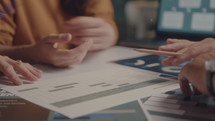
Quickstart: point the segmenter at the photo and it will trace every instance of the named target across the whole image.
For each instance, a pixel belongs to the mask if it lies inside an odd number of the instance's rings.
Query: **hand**
[[[63,67],[72,65],[80,63],[84,58],[92,44],[92,41],[85,41],[77,47],[70,50],[60,50],[55,47],[57,47],[57,43],[67,43],[71,41],[72,36],[69,34],[61,34],[57,35],[51,35],[41,40],[30,48],[30,52],[29,56],[31,56],[31,60],[32,60],[38,63],[44,63],[53,65],[59,67]]]
[[[215,48],[215,39],[209,38],[208,38],[198,42],[192,42],[188,40],[170,39],[167,40],[167,45],[161,46],[160,45],[159,50],[167,51],[171,51],[183,53],[182,55],[175,57],[170,57],[164,60],[163,59],[163,64],[166,65],[178,65],[184,62],[185,61],[189,60],[196,57],[200,55],[208,52]]]
[[[207,88],[206,83],[206,72],[204,64],[205,64],[205,61],[209,60],[215,57],[215,50],[214,50],[210,52],[199,56],[193,59],[190,63],[185,66],[184,66],[179,75],[180,86],[182,91],[184,95],[188,97],[192,95],[193,94],[203,94],[210,95]],[[191,87],[192,85],[193,91],[195,92],[192,92]],[[215,78],[213,78],[213,81],[215,81]],[[215,86],[215,84],[213,83],[214,85],[212,86]],[[191,86],[190,85],[191,83]]]
[[[116,43],[114,30],[110,24],[109,24],[104,20],[99,18],[91,17],[79,17],[67,22],[65,22],[65,26],[64,31],[72,34],[73,36],[71,43],[75,45],[79,45],[84,42],[90,40],[94,42],[90,48],[91,51],[101,50],[110,47]]]
[[[183,93],[186,97],[189,97],[194,94],[198,94],[202,93],[204,94],[208,94],[206,86],[205,77],[206,79],[205,73],[206,73],[204,69],[204,63],[202,62],[192,62],[183,67],[180,73],[178,78],[179,78],[180,87]],[[193,88],[193,92],[192,90]]]
[[[13,84],[17,85],[21,85],[22,83],[22,82],[19,76],[18,75],[18,74],[22,75],[24,79],[32,81],[34,81],[38,80],[41,76],[42,71],[34,67],[27,63],[23,63],[22,61],[17,61],[13,60],[10,58],[6,56],[0,56],[0,71],[8,77],[13,83]]]

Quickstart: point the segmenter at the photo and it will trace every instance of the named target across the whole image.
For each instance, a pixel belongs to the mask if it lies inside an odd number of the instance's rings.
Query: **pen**
[[[135,49],[135,51],[148,53],[153,54],[159,55],[172,56],[178,56],[182,54],[182,53],[173,52],[165,51],[156,50],[148,49]]]

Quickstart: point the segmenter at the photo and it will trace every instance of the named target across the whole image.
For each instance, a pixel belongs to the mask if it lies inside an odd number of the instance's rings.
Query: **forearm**
[[[32,55],[31,53],[31,49],[32,45],[28,45],[14,46],[10,46],[0,45],[0,55],[8,56],[13,59],[18,60],[20,60],[31,63],[36,63],[32,60],[31,56]]]

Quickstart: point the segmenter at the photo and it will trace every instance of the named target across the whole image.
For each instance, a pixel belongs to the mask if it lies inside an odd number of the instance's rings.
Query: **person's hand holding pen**
[[[180,84],[180,87],[183,93],[186,97],[188,97],[194,94],[203,94],[210,95],[206,85],[206,74],[205,65],[204,67],[205,62],[213,58],[215,58],[215,39],[209,38],[208,38],[198,42],[193,42],[188,40],[170,39],[167,40],[167,45],[161,46],[160,46],[159,50],[148,50],[143,52],[145,52],[162,55],[165,55],[170,56],[167,59],[163,60],[163,64],[166,65],[179,65],[179,64],[184,62],[184,61],[192,59],[189,63],[184,66],[180,72],[178,79]],[[214,75],[212,81],[214,82],[215,79]],[[215,87],[215,83],[211,83],[214,84],[211,86]]]
[[[187,40],[173,39],[168,39],[167,41],[167,45],[160,46],[159,49],[159,50],[163,51],[167,51],[183,53],[181,55],[177,56],[171,56],[166,59],[165,59],[161,62],[165,65],[178,65],[184,62],[184,61],[191,60],[191,59],[196,57],[200,55],[208,52],[215,48],[215,39],[209,38],[208,38],[201,41],[195,42]]]

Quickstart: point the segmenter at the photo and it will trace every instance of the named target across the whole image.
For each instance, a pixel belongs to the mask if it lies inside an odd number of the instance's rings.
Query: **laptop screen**
[[[201,35],[209,37],[215,37],[215,0],[160,0],[160,5],[157,29],[157,31],[163,33],[161,32],[167,33],[178,34],[197,35]]]

